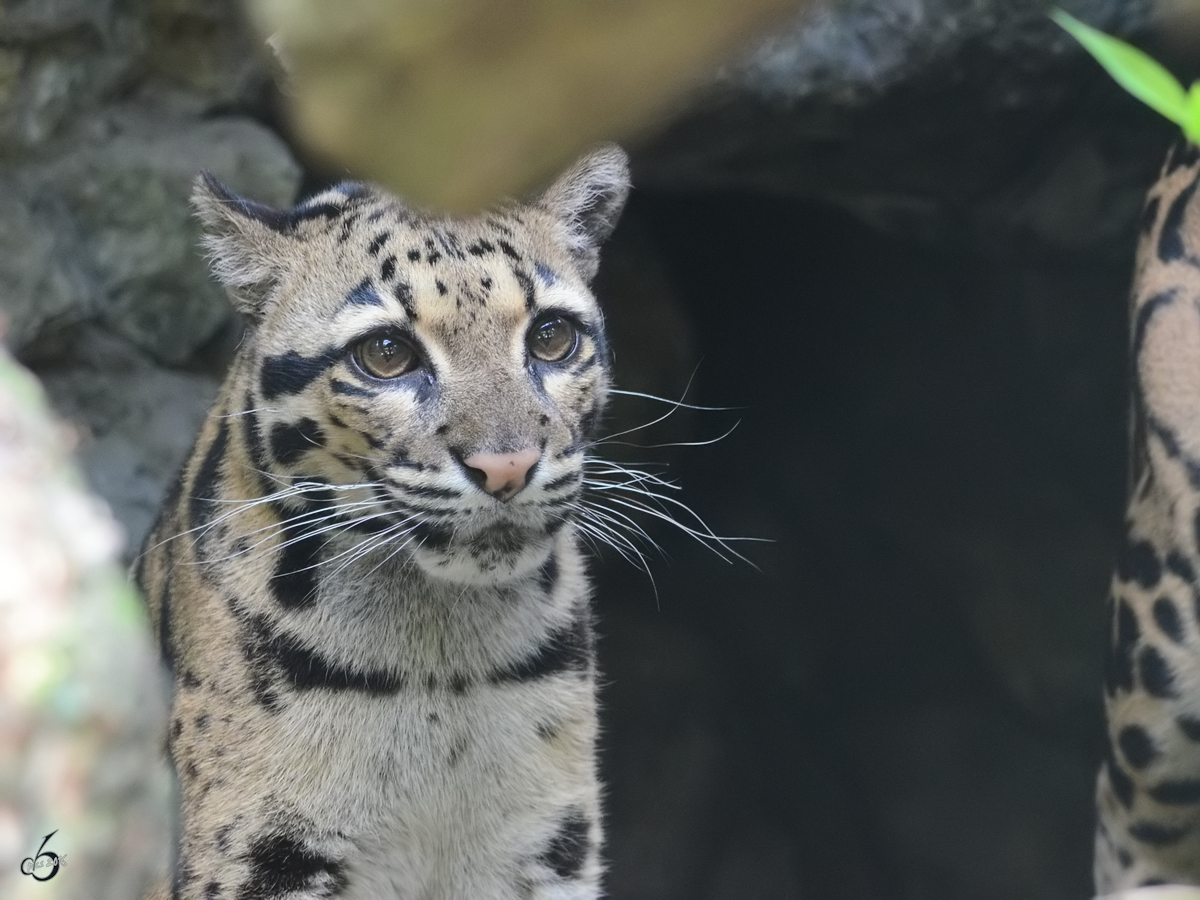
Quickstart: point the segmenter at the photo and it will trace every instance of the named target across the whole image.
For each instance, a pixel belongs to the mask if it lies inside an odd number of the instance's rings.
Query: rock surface
[[[146,530],[164,484],[186,451],[212,391],[212,381],[157,367],[221,365],[222,343],[238,326],[224,294],[207,273],[189,203],[192,182],[200,170],[210,171],[234,190],[280,206],[293,202],[302,174],[285,142],[251,112],[264,113],[263,93],[270,76],[232,2],[225,0],[32,0],[6,5],[0,16],[0,285],[0,312],[7,346],[47,375],[56,404],[89,434],[81,460],[93,483],[112,504],[135,543]],[[108,333],[126,341],[115,352]]]
[[[301,174],[285,142],[260,120],[267,71],[227,0],[15,0],[0,7],[0,332],[8,349],[0,353],[0,572],[0,632],[0,854],[3,897],[115,900],[141,896],[169,867],[169,773],[162,754],[166,690],[141,606],[121,567],[145,530],[211,399],[227,340],[238,329],[227,302],[207,277],[189,207],[190,185],[198,170],[207,168],[236,189],[277,204],[292,202]],[[37,368],[56,407],[74,428],[53,428],[38,407],[43,394],[8,357],[9,349]],[[17,870],[51,831],[46,848],[63,858],[62,871],[43,884]],[[64,445],[75,448],[90,483],[116,513],[73,480]]]
[[[984,242],[1029,233],[1051,245],[1079,247],[1120,238],[1119,230],[1140,203],[1147,173],[1134,159],[1164,142],[1171,129],[1117,88],[1046,15],[1041,0],[844,0],[802,17],[724,71],[688,111],[638,155],[638,183],[667,190],[736,189],[794,197],[836,205],[890,234],[942,243]],[[1147,29],[1151,12],[1149,0],[1082,0],[1061,5],[1093,25],[1123,34]]]
[[[97,493],[106,500],[124,527],[127,547],[131,554],[151,528],[165,488],[177,472],[216,393],[218,380],[206,375],[162,368],[141,356],[133,345],[93,327],[74,331],[74,355],[42,369],[43,384],[57,411],[72,422],[79,431],[77,457]]]
[[[184,311],[178,346],[171,346],[162,331],[138,322],[133,337],[166,361],[181,363],[215,330],[214,321],[228,315],[195,254],[196,233],[187,206],[191,180],[202,167],[268,202],[290,203],[299,184],[299,169],[283,141],[245,113],[259,107],[268,73],[226,0],[60,0],[8,3],[0,15],[0,178],[4,178],[3,245],[0,310],[8,322],[7,344],[22,353],[40,341],[50,324],[67,325],[105,315],[118,330],[133,320],[160,318],[164,295],[176,293]]]
[[[204,120],[182,113],[179,102],[162,102],[115,106],[76,124],[78,141],[65,144],[60,155],[21,166],[12,171],[12,225],[1,235],[13,252],[0,262],[0,281],[10,287],[1,308],[9,319],[13,346],[39,357],[56,355],[55,340],[84,322],[97,319],[162,362],[178,365],[187,361],[230,320],[232,312],[220,288],[210,280],[198,252],[199,232],[188,202],[195,173],[206,169],[235,189],[278,205],[290,205],[299,182],[299,169],[282,141],[255,121],[237,115]]]

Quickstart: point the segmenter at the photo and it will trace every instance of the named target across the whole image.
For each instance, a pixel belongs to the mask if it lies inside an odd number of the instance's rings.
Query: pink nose
[[[541,450],[537,448],[529,448],[517,452],[500,454],[486,453],[477,453],[465,458],[462,463],[470,470],[475,470],[476,474],[472,473],[486,492],[500,500],[506,501],[525,487],[528,473],[540,458]]]

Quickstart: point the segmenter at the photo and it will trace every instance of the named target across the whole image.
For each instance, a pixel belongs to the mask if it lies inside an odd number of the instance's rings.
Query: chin
[[[467,537],[460,538],[445,546],[436,547],[422,546],[413,551],[412,559],[423,572],[436,579],[477,586],[506,584],[529,576],[543,566],[550,557],[554,541],[552,534],[533,531],[510,524],[498,524],[483,529]]]

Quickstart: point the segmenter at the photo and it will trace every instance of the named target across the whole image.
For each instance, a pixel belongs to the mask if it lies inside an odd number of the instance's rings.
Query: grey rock
[[[62,345],[62,337],[80,322],[98,319],[168,363],[182,363],[230,321],[230,310],[221,291],[209,280],[198,251],[198,232],[188,205],[192,179],[202,168],[264,202],[291,203],[299,182],[299,169],[281,140],[257,122],[240,116],[207,117],[214,105],[243,106],[262,89],[267,69],[252,50],[255,40],[227,0],[28,0],[0,8],[0,233],[0,311],[8,347],[31,361]]]
[[[0,153],[15,157],[40,148],[79,116],[130,86],[144,64],[146,49],[146,5],[134,2],[85,2],[81,0],[29,1],[5,6],[0,16],[0,38],[4,45],[0,55]]]
[[[237,0],[153,0],[148,33],[148,66],[152,77],[186,88],[210,105],[242,107],[255,104],[269,88],[273,60],[265,44],[245,22],[242,3]]]
[[[39,40],[62,34],[81,27],[103,31],[111,21],[118,3],[113,0],[10,0],[0,10],[0,38],[6,42]]]
[[[51,163],[22,169],[16,177],[27,183],[33,209],[54,210],[59,220],[48,236],[45,228],[23,230],[23,219],[34,215],[15,204],[10,212],[12,224],[0,228],[0,241],[7,233],[19,260],[0,264],[0,275],[16,288],[0,302],[11,323],[10,345],[21,351],[43,336],[44,326],[55,319],[79,320],[95,314],[114,332],[123,335],[165,363],[181,364],[228,323],[232,312],[222,290],[208,275],[199,247],[199,229],[190,212],[191,185],[199,170],[210,171],[235,190],[267,203],[290,205],[299,183],[299,169],[283,141],[259,124],[242,116],[196,121],[152,108],[115,110],[91,125],[97,133]],[[58,252],[73,233],[79,235],[76,252]]]
[[[282,142],[247,118],[200,120],[217,105],[244,109],[263,93],[268,69],[232,0],[27,0],[0,7],[0,180],[6,181],[0,238],[5,254],[0,266],[0,311],[7,323],[9,346],[24,354],[53,325],[63,326],[99,314],[166,360],[180,362],[219,328],[229,312],[194,258],[196,230],[188,218],[186,199],[195,170],[206,167],[245,190],[285,204],[293,200],[299,172]],[[173,326],[162,320],[176,292],[184,292]],[[162,338],[168,327],[179,327],[181,340]],[[122,105],[115,98],[135,96]]]
[[[997,53],[1059,53],[1072,42],[1046,16],[1046,4],[1034,0],[845,0],[839,3],[819,5],[774,34],[723,74],[723,80],[736,89],[773,101],[795,101],[821,95],[844,105],[867,103],[900,82],[911,80],[938,63],[960,63],[963,50],[982,47]],[[1124,31],[1134,24],[1144,24],[1149,4],[1124,0],[1079,0],[1061,5],[1096,27]],[[1045,65],[1044,60],[1030,59],[1025,65]]]
[[[15,157],[36,150],[82,116],[137,89],[166,85],[189,92],[203,107],[246,108],[258,104],[269,85],[271,66],[266,48],[247,26],[235,0],[17,0],[0,8],[0,153]]]
[[[1119,227],[1138,203],[1151,172],[1128,162],[1127,144],[1161,145],[1170,129],[1120,91],[1045,14],[1046,5],[1038,0],[850,0],[818,7],[769,38],[722,72],[684,115],[638,155],[634,171],[639,185],[675,190],[745,189],[824,202],[844,208],[882,231],[949,244],[998,235],[1042,237],[1079,248],[1125,238]],[[1062,5],[1096,26],[1124,34],[1147,27],[1150,0],[1083,0]],[[1129,121],[1131,133],[1114,142],[1113,118]],[[1067,223],[1054,218],[1066,201],[1080,212]],[[1104,105],[1104,114],[1079,115],[1082,108]]]
[[[92,327],[80,330],[73,338],[74,355],[38,372],[57,412],[75,426],[80,436],[78,461],[93,490],[106,500],[127,534],[129,553],[135,553],[152,523],[167,485],[182,463],[217,392],[218,382],[208,376],[160,369],[131,346]]]
[[[0,316],[4,321],[6,343],[11,347],[27,347],[42,334],[71,328],[91,314],[88,274],[82,265],[80,241],[72,220],[61,204],[47,203],[37,205],[24,194],[17,180],[0,177]]]
[[[299,169],[282,140],[260,125],[243,117],[194,122],[156,121],[152,112],[137,111],[114,118],[112,138],[95,146],[84,146],[46,172],[45,181],[59,191],[86,235],[85,247],[96,276],[101,317],[108,326],[165,362],[180,364],[222,327],[231,313],[222,289],[209,277],[199,253],[199,228],[191,214],[189,199],[193,180],[201,169],[211,172],[234,189],[267,203],[289,204],[299,183]]]

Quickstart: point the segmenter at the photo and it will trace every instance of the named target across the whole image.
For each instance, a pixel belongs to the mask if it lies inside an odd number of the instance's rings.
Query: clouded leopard
[[[1097,785],[1098,826],[1096,834],[1094,872],[1097,894],[1168,883],[1200,884],[1200,338],[1200,148],[1190,142],[1173,148],[1147,198],[1142,218],[1131,304],[1131,469],[1125,539],[1115,570],[1110,595],[1110,629],[1104,688],[1108,742]]]
[[[425,216],[374,186],[344,183],[283,212],[235,196],[209,177],[198,179],[194,198],[213,267],[249,324],[248,333],[136,568],[174,685],[169,745],[179,784],[179,832],[171,896],[185,900],[360,898],[407,900],[561,900],[599,897],[601,829],[595,750],[597,732],[592,617],[578,531],[585,450],[609,389],[609,356],[601,313],[588,287],[629,189],[624,152],[608,146],[584,158],[530,203],[463,220]]]

